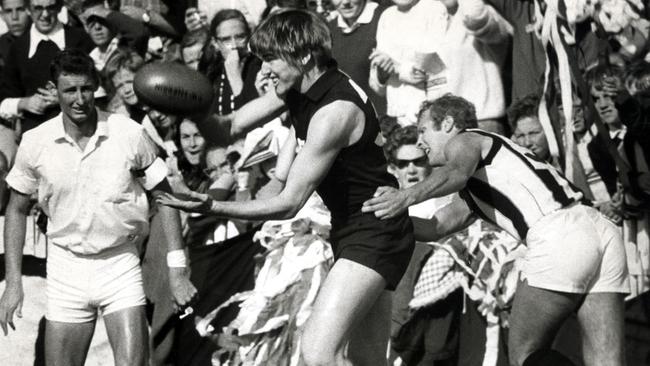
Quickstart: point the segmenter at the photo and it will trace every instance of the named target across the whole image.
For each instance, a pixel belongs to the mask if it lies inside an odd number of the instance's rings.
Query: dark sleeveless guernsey
[[[340,151],[326,176],[317,188],[317,192],[321,197],[331,213],[332,227],[330,238],[336,259],[344,258],[361,264],[378,272],[387,282],[386,288],[392,290],[396,287],[408,265],[414,246],[414,240],[410,218],[406,213],[390,220],[379,220],[373,213],[361,213],[362,203],[371,198],[379,186],[397,187],[397,180],[387,171],[387,163],[382,150],[375,142],[380,131],[375,111],[365,92],[346,75],[338,70],[335,65],[326,70],[304,95],[292,89],[286,97],[290,118],[298,139],[306,140],[308,128],[312,118],[319,109],[335,101],[349,101],[361,109],[365,117],[364,129],[362,135],[358,141]]]
[[[372,197],[378,186],[388,186],[397,187],[397,181],[387,170],[387,163],[381,147],[377,145],[375,141],[380,131],[378,121],[373,107],[363,90],[344,74],[333,66],[324,73],[304,95],[292,90],[287,96],[287,103],[289,107],[291,121],[299,139],[305,140],[312,116],[321,108],[335,101],[348,101],[353,103],[363,111],[365,118],[365,124],[362,136],[357,142],[350,146],[341,150],[327,175],[318,187],[317,191],[332,214],[333,224],[343,224],[349,217],[360,213],[363,202]]]

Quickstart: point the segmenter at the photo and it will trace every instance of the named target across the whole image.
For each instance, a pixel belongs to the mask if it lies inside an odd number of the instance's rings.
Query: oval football
[[[208,79],[200,73],[178,63],[165,62],[145,65],[135,74],[133,85],[136,94],[142,103],[154,109],[164,113],[179,115],[193,115],[206,112],[210,107],[214,98],[212,86]]]

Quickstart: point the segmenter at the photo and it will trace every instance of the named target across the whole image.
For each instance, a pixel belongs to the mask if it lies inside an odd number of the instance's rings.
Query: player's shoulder
[[[127,138],[132,138],[140,136],[146,131],[143,126],[125,115],[114,113],[100,112],[100,119],[106,122],[111,136],[121,136]]]

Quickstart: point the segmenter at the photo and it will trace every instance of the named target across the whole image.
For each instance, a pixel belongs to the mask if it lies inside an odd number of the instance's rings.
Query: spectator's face
[[[48,34],[54,30],[58,24],[58,19],[57,17],[60,10],[60,7],[55,0],[31,0],[30,10],[30,14],[33,22],[38,31],[44,34]]]
[[[117,93],[122,100],[126,105],[132,106],[138,104],[138,99],[134,91],[133,86],[134,73],[127,69],[122,68],[114,75],[112,81]]]
[[[57,84],[57,91],[60,105],[63,115],[70,121],[78,125],[85,123],[94,112],[94,93],[97,87],[90,76],[84,75],[67,74],[63,73],[58,77]]]
[[[246,48],[248,40],[248,34],[246,30],[246,26],[238,19],[229,19],[220,23],[216,28],[216,33],[214,36],[219,50],[225,59],[230,51],[237,50],[241,55],[246,52]]]
[[[299,84],[302,76],[302,74],[300,70],[286,61],[276,57],[275,59],[264,61],[262,68],[269,71],[269,77],[272,81],[277,95],[281,96],[286,95],[290,88],[294,87]]]
[[[182,49],[182,57],[184,64],[194,70],[198,70],[198,66],[202,53],[202,44],[198,43]]]
[[[170,129],[177,121],[178,117],[160,112],[156,110],[148,108],[147,113],[150,120],[156,129],[160,131],[166,131]]]
[[[108,45],[112,41],[113,35],[109,28],[105,25],[93,18],[92,19],[88,22],[87,31],[94,44],[99,47],[103,47]]]
[[[214,180],[230,169],[230,166],[227,158],[226,149],[219,147],[218,148],[214,148],[207,151],[205,159],[206,159],[206,171],[210,178]]]
[[[419,0],[392,0],[393,3],[401,10],[408,10],[413,6],[418,3]]]
[[[548,160],[550,156],[548,142],[538,118],[534,117],[525,117],[518,120],[513,136],[513,141],[519,145],[527,148],[540,158],[544,160]]]
[[[445,146],[452,136],[451,134],[440,129],[435,128],[429,111],[428,110],[421,113],[418,123],[418,136],[417,147],[424,151],[428,158],[429,165],[433,167],[437,166],[444,165],[446,161],[444,153]]]
[[[9,28],[9,32],[15,36],[20,36],[28,28],[30,19],[27,11],[26,0],[4,0],[2,3],[2,18]]]
[[[332,4],[344,20],[345,19],[349,24],[354,23],[362,12],[366,4],[366,0],[332,0],[331,2]]]
[[[597,112],[605,124],[615,124],[619,123],[619,115],[612,96],[605,93],[601,90],[599,90],[592,86],[591,92]]]
[[[424,151],[414,144],[412,145],[404,145],[398,148],[395,154],[395,160],[392,164],[392,167],[396,174],[400,188],[408,188],[424,180],[431,173],[431,168],[428,163],[428,159]]]
[[[205,150],[205,141],[203,137],[200,133],[194,122],[187,120],[181,122],[179,129],[181,148],[185,157],[191,165],[198,165]]]

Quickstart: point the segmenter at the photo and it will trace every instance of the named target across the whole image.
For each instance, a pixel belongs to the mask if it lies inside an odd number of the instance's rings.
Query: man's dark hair
[[[507,112],[508,120],[512,131],[515,130],[519,121],[524,118],[529,117],[537,118],[540,101],[540,97],[537,93],[533,93],[515,101],[508,107]]]
[[[309,11],[296,9],[289,9],[280,11],[271,15],[261,23],[251,37],[250,46],[253,53],[264,60],[279,58],[293,66],[303,70],[304,66],[300,61],[306,56],[311,55],[316,67],[323,68],[332,60],[331,52],[332,42],[330,33],[327,25],[320,16]]]
[[[416,145],[418,138],[417,126],[412,125],[404,127],[399,127],[393,130],[386,141],[383,147],[384,148],[384,152],[389,163],[395,164],[397,151],[399,150],[399,148],[405,145]]]
[[[56,85],[61,74],[82,75],[90,77],[94,84],[98,86],[100,82],[99,74],[95,67],[94,62],[87,53],[79,49],[72,48],[61,51],[55,58],[50,66],[50,78]]]
[[[432,101],[427,101],[423,102],[418,115],[419,120],[425,111],[429,111],[431,120],[435,129],[440,129],[441,124],[445,117],[449,117],[453,118],[455,126],[459,129],[472,128],[477,128],[477,123],[476,110],[474,105],[464,98],[448,93]]]

